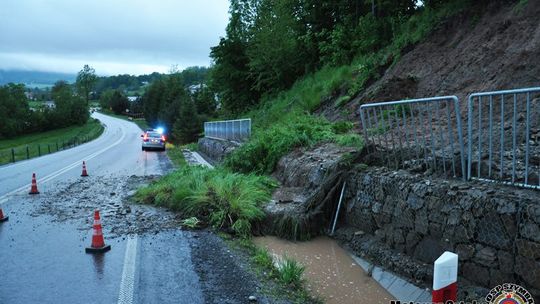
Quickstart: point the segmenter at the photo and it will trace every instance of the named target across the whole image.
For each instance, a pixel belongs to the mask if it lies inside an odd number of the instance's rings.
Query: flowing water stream
[[[304,276],[308,290],[324,299],[326,304],[379,303],[387,304],[394,298],[364,271],[336,241],[326,237],[320,237],[307,242],[291,242],[274,237],[268,236],[255,238],[255,242],[258,246],[267,248],[270,253],[276,258],[290,257],[302,264],[305,268]]]

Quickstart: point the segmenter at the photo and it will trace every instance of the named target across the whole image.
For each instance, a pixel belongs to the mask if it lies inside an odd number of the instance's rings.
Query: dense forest
[[[212,87],[218,95],[224,108],[234,113],[242,113],[265,98],[289,88],[301,77],[314,72],[325,66],[334,66],[357,64],[357,73],[368,75],[359,75],[361,81],[365,81],[379,73],[379,66],[383,69],[398,59],[400,53],[407,45],[415,43],[437,23],[442,17],[451,15],[470,5],[481,6],[494,1],[438,0],[333,0],[329,1],[307,0],[231,0],[230,9],[230,18],[225,37],[210,51],[214,64],[211,74]],[[378,56],[381,50],[393,44],[395,50],[382,56]]]

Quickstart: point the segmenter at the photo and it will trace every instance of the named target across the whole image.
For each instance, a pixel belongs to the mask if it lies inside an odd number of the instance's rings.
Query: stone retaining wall
[[[414,175],[404,171],[392,172],[385,169],[375,168],[352,170],[347,180],[345,223],[356,231],[353,235],[370,235],[375,241],[370,246],[383,245],[429,268],[436,258],[446,250],[450,250],[459,254],[459,275],[472,283],[489,289],[504,282],[518,283],[528,289],[536,298],[540,297],[540,192],[536,190],[527,190],[487,183],[440,180],[433,180],[421,175]],[[425,282],[429,277],[415,278],[415,272],[404,270],[399,272],[409,276],[413,281],[421,279],[428,287],[432,282]]]
[[[216,139],[205,137],[199,139],[198,144],[199,152],[202,152],[206,157],[211,159],[213,163],[218,163],[222,162],[227,155],[231,153],[235,149],[241,144],[225,140]]]

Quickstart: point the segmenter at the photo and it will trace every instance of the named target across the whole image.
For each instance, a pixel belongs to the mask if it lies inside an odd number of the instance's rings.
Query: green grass
[[[196,217],[192,217],[182,220],[182,225],[188,228],[193,229],[197,228],[200,224],[200,220]]]
[[[358,134],[352,133],[344,133],[343,122],[333,124],[322,118],[307,114],[299,114],[296,118],[283,119],[268,128],[262,129],[257,129],[250,140],[237,149],[225,160],[224,165],[234,171],[246,173],[254,172],[260,174],[270,174],[274,169],[279,159],[296,147],[311,146],[321,142],[334,142],[338,144],[362,148],[362,138]]]
[[[173,164],[176,168],[184,166],[188,166],[184,156],[183,151],[183,147],[167,142],[166,145],[166,151],[167,155]]]
[[[321,304],[325,302],[322,299],[310,294],[305,287],[305,282],[302,278],[304,269],[299,263],[291,259],[285,259],[286,263],[285,267],[276,265],[267,249],[259,247],[253,243],[252,239],[244,239],[232,238],[226,234],[219,234],[233,249],[239,249],[250,255],[250,265],[254,272],[264,281],[270,281],[274,282],[273,287],[263,286],[263,292],[275,298],[289,300],[286,302],[299,303],[308,303]]]
[[[272,270],[274,266],[272,258],[270,254],[266,249],[258,247],[254,248],[252,259],[255,263],[261,267],[271,270]]]
[[[187,150],[194,151],[198,151],[198,144],[196,143],[190,143],[188,144],[182,145],[182,148],[189,149]]]
[[[249,175],[233,173],[224,168],[209,169],[201,166],[183,166],[174,172],[165,176],[156,182],[146,187],[139,189],[135,197],[135,201],[160,206],[164,206],[179,212],[186,217],[196,217],[204,223],[218,229],[232,230],[238,235],[244,237],[250,237],[252,224],[263,219],[265,215],[262,209],[263,205],[270,200],[272,189],[276,186],[274,181],[266,177],[249,174]]]
[[[301,265],[296,261],[288,257],[284,257],[283,261],[280,262],[277,268],[279,280],[284,284],[296,288],[300,288],[304,282],[302,277],[305,269],[305,267]]]
[[[101,135],[103,131],[103,127],[100,122],[94,119],[89,119],[85,125],[69,127],[50,131],[25,135],[12,139],[0,140],[0,164],[8,163],[12,161],[12,148],[15,152],[15,161],[27,159],[27,148],[28,146],[29,158],[33,158],[42,155],[54,152],[89,141],[96,138]]]

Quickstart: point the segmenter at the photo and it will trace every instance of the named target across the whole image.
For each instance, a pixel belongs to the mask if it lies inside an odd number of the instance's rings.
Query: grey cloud
[[[38,53],[40,58],[54,58],[55,62],[64,57],[66,61],[113,62],[124,64],[166,66],[177,64],[183,67],[191,65],[209,65],[209,47],[217,44],[220,36],[223,36],[228,17],[228,0],[219,0],[175,1],[171,0],[153,1],[101,0],[84,1],[74,0],[7,0],[0,11],[0,68],[12,68],[18,62],[6,62],[5,58],[28,57],[24,66],[32,65],[30,56]],[[46,64],[40,64],[38,68],[43,69]]]

